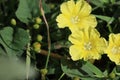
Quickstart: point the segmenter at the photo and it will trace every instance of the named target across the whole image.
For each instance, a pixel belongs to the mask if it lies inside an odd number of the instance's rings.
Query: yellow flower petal
[[[79,13],[81,9],[82,3],[83,5],[83,0],[79,0],[79,2],[78,0],[75,6],[75,13],[76,15],[79,14]]]
[[[92,27],[96,27],[97,23],[96,18],[94,15],[90,15],[88,16],[83,18],[79,24],[77,25],[83,26],[80,28]]]
[[[72,60],[74,60],[75,61],[80,59],[81,53],[79,49],[79,46],[72,45],[71,47],[70,45],[70,53]]]
[[[59,27],[59,28],[63,28],[67,26],[68,20],[65,15],[61,14],[58,16],[57,17],[56,21],[60,22],[58,23],[57,23]]]
[[[74,13],[75,3],[73,0],[71,0],[67,2],[68,10],[69,8],[70,13]]]
[[[79,43],[80,45],[80,42],[79,42],[82,38],[84,35],[81,30],[80,33],[78,29],[75,33],[74,31],[74,35],[70,35],[69,38],[70,41],[74,44],[78,44]]]
[[[97,47],[97,51],[98,49],[100,53],[103,54],[105,49],[106,49],[108,45],[107,41],[103,38],[102,37],[98,40],[100,41],[97,41],[96,45]],[[99,43],[104,43],[102,44]]]
[[[120,55],[116,54],[118,55],[111,54],[108,54],[108,56],[110,59],[110,60],[114,62],[118,65],[120,65]]]
[[[69,14],[70,12],[68,8],[67,3],[63,3],[60,7],[62,13],[66,15],[67,16],[71,15]]]
[[[85,31],[90,33],[88,34],[89,36],[89,38],[99,39],[100,35],[98,31],[95,29],[90,29],[90,31]]]
[[[109,42],[113,44],[114,44],[115,40],[114,42],[115,38],[114,34],[110,34],[109,37]]]
[[[81,9],[79,13],[80,16],[82,17],[87,16],[91,13],[92,9],[90,5],[85,1],[83,0],[82,3]]]

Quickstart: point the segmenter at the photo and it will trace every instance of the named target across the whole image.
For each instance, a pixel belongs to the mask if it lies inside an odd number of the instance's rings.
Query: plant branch
[[[48,38],[48,53],[46,63],[45,67],[47,70],[49,59],[51,51],[51,45],[50,32],[48,23],[46,19],[42,5],[42,0],[40,0],[39,5],[40,10],[42,14],[44,21],[46,25]]]
[[[52,57],[56,59],[59,59],[64,58],[62,56],[56,53],[52,53],[51,51],[50,57]],[[39,54],[46,55],[44,56],[48,55],[48,51],[44,50],[41,50]]]

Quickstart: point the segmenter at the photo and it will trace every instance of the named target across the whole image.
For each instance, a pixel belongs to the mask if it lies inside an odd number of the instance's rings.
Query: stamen
[[[112,48],[111,51],[114,55],[115,54],[120,53],[120,47],[116,47],[116,46]]]
[[[87,50],[91,50],[92,49],[92,45],[91,42],[88,42],[84,44],[84,49]]]
[[[74,16],[73,18],[72,16],[71,22],[74,24],[78,23],[80,20],[78,16]]]

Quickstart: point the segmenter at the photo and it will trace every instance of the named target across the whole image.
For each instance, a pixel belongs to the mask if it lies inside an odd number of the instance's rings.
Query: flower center
[[[120,47],[113,47],[111,50],[112,53],[115,54],[120,53]]]
[[[84,49],[87,50],[91,50],[92,49],[92,45],[91,42],[88,42],[84,44]]]
[[[75,16],[71,18],[71,22],[74,24],[78,23],[80,20],[78,16]]]

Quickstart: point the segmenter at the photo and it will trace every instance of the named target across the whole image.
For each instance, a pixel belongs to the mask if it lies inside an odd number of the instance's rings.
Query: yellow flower
[[[111,59],[110,60],[114,62],[118,65],[120,65],[120,33],[118,34],[113,34],[113,33],[109,35],[109,43],[107,48],[105,52],[106,52],[107,56]]]
[[[71,34],[69,37],[69,39],[73,45],[71,46],[70,47],[70,52],[69,50],[72,60],[76,61],[75,60],[83,59],[84,60],[96,59],[100,59],[101,58],[101,54],[102,54],[104,49],[106,48],[107,44],[106,40],[103,38],[101,37],[100,39],[100,35],[99,33],[96,29],[89,27],[89,28],[76,31],[76,32]]]
[[[96,18],[94,15],[90,14],[92,9],[90,5],[85,1],[83,0],[78,0],[75,4],[75,1],[71,0],[67,2],[65,2],[60,6],[61,12],[62,13],[58,15],[56,21],[58,22],[57,24],[59,28],[61,28],[68,27],[72,30],[76,29],[76,26],[78,30],[78,27],[81,29],[88,27],[96,27],[97,23]]]

